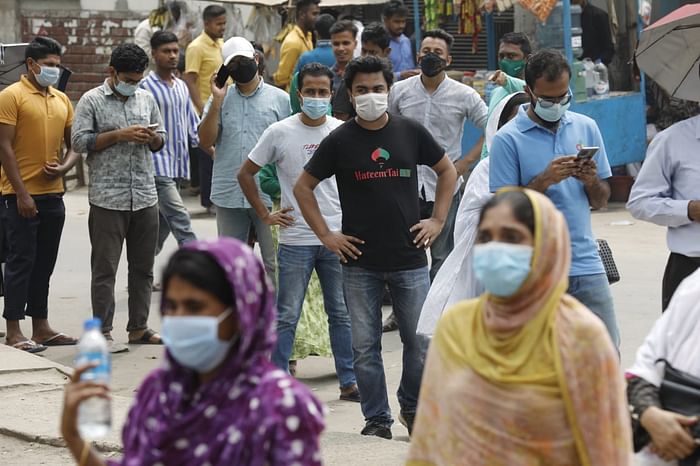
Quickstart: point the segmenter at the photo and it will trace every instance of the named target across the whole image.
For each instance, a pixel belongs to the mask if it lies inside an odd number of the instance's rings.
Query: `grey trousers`
[[[159,214],[157,205],[136,211],[120,211],[106,209],[91,205],[88,222],[91,247],[91,298],[94,317],[99,317],[102,321],[102,332],[110,332],[113,328],[113,321],[115,310],[114,290],[116,275],[124,243],[126,241],[128,268],[128,318],[127,331],[146,330],[152,292],[154,259],[158,237]]]

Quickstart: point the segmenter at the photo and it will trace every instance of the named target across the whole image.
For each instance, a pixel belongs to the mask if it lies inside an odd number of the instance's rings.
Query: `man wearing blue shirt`
[[[583,115],[568,111],[572,96],[569,86],[571,71],[566,59],[557,51],[543,50],[531,56],[525,68],[526,91],[531,99],[531,105],[521,107],[517,117],[497,133],[491,146],[490,187],[492,193],[505,186],[524,186],[546,194],[564,215],[568,223],[571,240],[572,254],[568,293],[580,301],[603,320],[615,345],[619,347],[619,336],[612,299],[604,268],[598,253],[591,225],[590,208],[598,209],[606,206],[611,191],[605,179],[612,176],[600,131],[593,120]],[[590,160],[578,159],[576,155],[581,147],[599,147],[597,154]]]
[[[418,75],[420,72],[416,67],[414,56],[410,40],[404,33],[409,12],[401,0],[392,0],[383,9],[382,16],[385,26],[391,38],[390,47],[391,47],[390,58],[393,66],[394,78],[397,81]]]
[[[251,43],[242,37],[232,37],[225,42],[222,48],[223,61],[236,85],[220,88],[211,80],[212,96],[206,106],[199,129],[200,145],[206,147],[217,146],[213,170],[211,199],[216,207],[217,217],[217,228],[219,236],[228,236],[247,242],[251,224],[255,229],[267,273],[274,282],[275,275],[275,249],[269,225],[261,220],[245,197],[237,180],[237,173],[262,134],[270,125],[289,116],[291,112],[288,93],[264,82],[258,72],[259,60]],[[272,201],[263,193],[261,197],[268,208],[272,208]]]

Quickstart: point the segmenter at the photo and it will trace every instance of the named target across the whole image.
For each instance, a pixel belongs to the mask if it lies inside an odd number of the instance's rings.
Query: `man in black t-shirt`
[[[294,193],[306,221],[326,247],[338,255],[342,261],[345,298],[351,316],[355,371],[366,425],[360,433],[390,439],[393,420],[389,407],[381,350],[382,323],[381,306],[384,287],[389,286],[403,344],[403,369],[398,395],[401,411],[399,420],[411,431],[419,393],[427,341],[415,333],[420,311],[430,285],[425,251],[440,234],[447,215],[457,177],[454,166],[445,153],[424,127],[414,120],[387,114],[388,92],[394,78],[389,65],[384,59],[368,56],[353,60],[346,68],[345,79],[357,116],[330,133],[319,146],[295,186]],[[342,211],[342,232],[331,232],[321,215],[313,190],[320,181],[332,176],[336,177]],[[417,184],[418,165],[429,165],[438,175],[436,200],[432,216],[421,221]]]
[[[593,5],[587,0],[572,0],[572,4],[582,6],[582,11],[581,18],[583,51],[580,59],[589,58],[594,61],[601,60],[605,65],[609,65],[612,60],[615,53],[615,48],[611,31],[609,15],[603,10]]]

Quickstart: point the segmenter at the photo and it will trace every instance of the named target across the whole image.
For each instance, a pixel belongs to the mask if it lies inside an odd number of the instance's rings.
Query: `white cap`
[[[242,56],[247,58],[254,59],[255,51],[251,43],[243,37],[231,37],[224,43],[222,48],[223,64],[226,65],[236,56]]]

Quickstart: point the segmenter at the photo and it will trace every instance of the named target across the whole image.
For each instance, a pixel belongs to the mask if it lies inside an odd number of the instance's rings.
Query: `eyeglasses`
[[[565,96],[556,98],[548,98],[538,97],[533,93],[537,100],[537,104],[542,108],[550,108],[557,104],[564,105],[569,104],[572,98],[572,93],[570,89]]]

